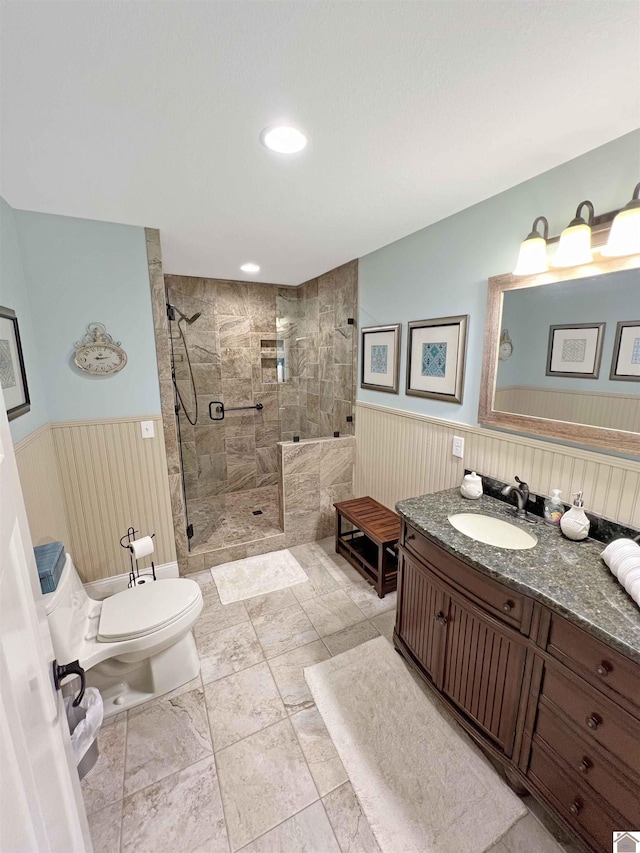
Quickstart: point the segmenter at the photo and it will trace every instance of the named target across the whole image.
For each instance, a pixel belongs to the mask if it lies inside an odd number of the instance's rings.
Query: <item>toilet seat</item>
[[[181,578],[159,580],[125,590],[103,600],[97,635],[98,642],[110,643],[140,638],[156,632],[178,620],[188,611],[201,601],[200,589],[197,583],[189,579]]]

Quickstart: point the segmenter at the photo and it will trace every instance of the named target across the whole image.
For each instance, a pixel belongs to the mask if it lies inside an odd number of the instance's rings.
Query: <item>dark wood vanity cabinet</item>
[[[510,771],[509,775],[524,784],[589,851],[611,851],[612,831],[640,829],[640,666],[529,597],[511,589],[456,558],[403,521],[400,548],[397,619],[394,636],[395,647],[414,666],[470,734]]]
[[[452,594],[449,600],[444,657],[444,671],[442,692],[495,742],[506,756],[512,756],[516,730],[516,722],[522,689],[526,647],[521,637],[511,629],[499,625],[495,619],[484,615],[473,605],[465,604]]]

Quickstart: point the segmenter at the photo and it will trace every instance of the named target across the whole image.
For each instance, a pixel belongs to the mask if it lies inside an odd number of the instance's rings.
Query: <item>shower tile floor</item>
[[[200,583],[206,605],[193,631],[203,666],[197,678],[173,692],[110,719],[99,732],[99,761],[81,784],[95,853],[237,853],[381,853],[304,679],[303,669],[382,634],[391,641],[395,617],[395,592],[381,600],[353,568],[334,552],[332,538],[290,549],[309,577],[310,581],[242,602],[222,606],[209,570],[191,576]],[[495,853],[545,853],[558,850],[549,836],[549,846],[509,845],[506,834]],[[532,811],[539,811],[530,797],[525,800]]]
[[[198,553],[274,536],[283,533],[279,523],[279,499],[277,486],[265,486],[255,489],[223,494],[206,498],[192,499],[188,502],[189,520],[194,526],[194,536],[191,541],[192,553]],[[262,510],[262,515],[253,515],[253,510]]]

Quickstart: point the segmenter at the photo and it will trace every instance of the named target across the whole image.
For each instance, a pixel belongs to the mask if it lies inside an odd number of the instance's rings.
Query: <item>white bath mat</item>
[[[526,807],[499,777],[455,723],[446,719],[430,697],[426,696],[414,681],[391,644],[382,636],[305,670],[308,685],[383,853],[449,853],[455,851],[478,853],[485,851],[527,813]]]
[[[211,570],[222,604],[227,604],[272,592],[296,584],[308,581],[308,577],[298,562],[287,549],[251,557],[223,564]]]

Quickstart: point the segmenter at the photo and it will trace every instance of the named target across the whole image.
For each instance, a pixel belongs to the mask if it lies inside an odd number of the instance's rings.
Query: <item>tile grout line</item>
[[[124,793],[127,761],[128,743],[129,711],[127,710],[125,717],[125,731],[123,763],[122,782],[122,792],[121,809],[120,822],[119,845],[119,849],[120,853],[123,853],[123,839],[124,817],[125,797]]]
[[[264,648],[261,642],[258,634],[253,625],[253,621],[251,617],[250,618],[251,621],[264,657],[267,664],[268,669],[277,692],[280,698],[285,715],[284,719],[288,722],[290,730],[292,731],[298,745],[304,762],[307,769],[307,771],[318,796],[318,799],[309,804],[293,814],[288,817],[284,820],[272,827],[261,835],[266,835],[266,832],[270,832],[274,829],[281,825],[305,809],[310,807],[313,803],[313,802],[322,801],[322,798],[305,753],[295,728],[291,722],[291,716],[288,711],[285,702],[284,698],[275,678],[267,657],[265,653]],[[248,842],[248,844],[252,843],[262,836],[257,836],[257,837]],[[335,833],[332,826],[330,822],[329,822],[332,832],[335,838]],[[318,640],[314,640],[309,643],[303,645],[310,645]],[[267,726],[258,731],[263,731],[267,728],[270,728]],[[299,646],[295,648],[303,648],[303,646]],[[316,707],[314,701],[313,707]],[[306,710],[305,708],[300,710]],[[243,845],[245,847],[248,845]],[[286,654],[287,652],[282,653]],[[289,589],[292,587],[288,587]],[[293,651],[293,649],[289,651]],[[326,809],[325,812],[326,815]],[[328,821],[328,815],[327,818]]]
[[[203,686],[203,699],[207,721],[211,742],[212,754],[215,770],[218,793],[220,800],[224,823],[225,833],[227,841],[228,850],[232,851],[231,840],[229,834],[228,825],[221,785],[219,769],[217,760],[213,732],[211,726],[208,704],[206,698],[206,691],[204,683]]]

